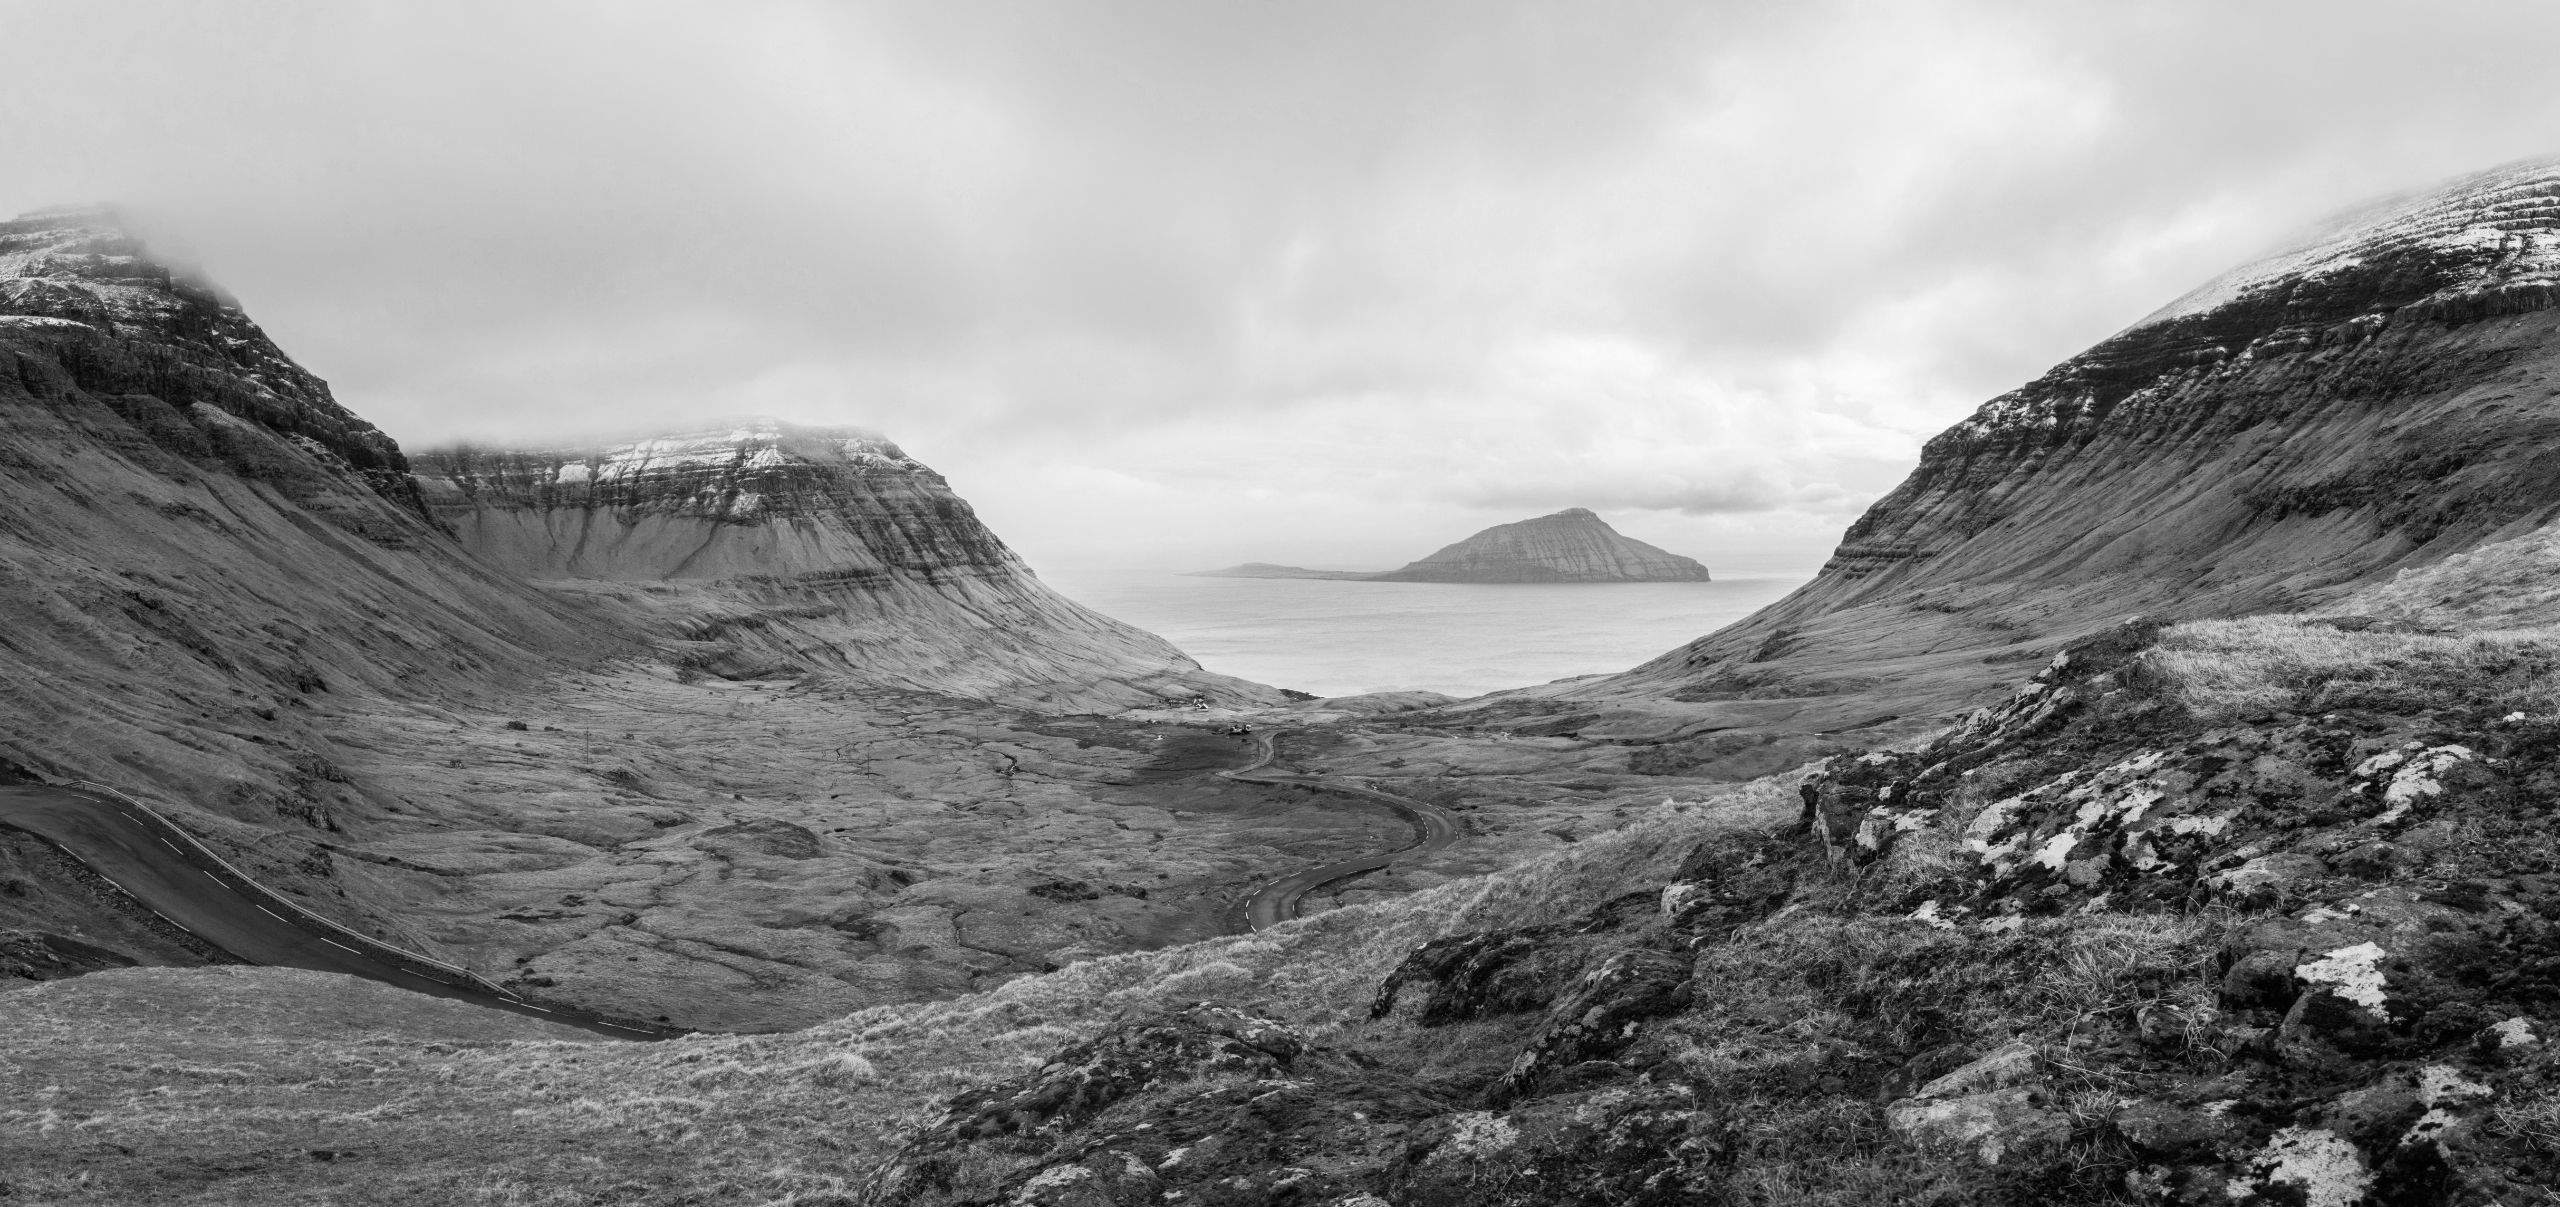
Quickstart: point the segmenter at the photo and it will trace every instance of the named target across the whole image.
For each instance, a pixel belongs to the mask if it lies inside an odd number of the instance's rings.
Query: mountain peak
[[[2534,234],[2560,229],[2560,156],[2515,162],[2453,179],[2428,190],[2386,198],[2346,212],[2287,249],[2226,272],[2139,321],[2133,330],[2206,314],[2226,306],[2352,274],[2369,275],[2375,268],[2392,267],[2402,288],[2422,287],[2424,296],[2560,287],[2560,245]]]
[[[399,449],[387,436],[337,403],[325,382],[290,359],[234,300],[195,276],[155,259],[110,206],[75,206],[34,211],[0,222],[0,339],[66,351],[82,389],[117,399],[148,395],[161,404],[137,413],[132,422],[185,450],[222,440],[202,434],[234,419],[283,437],[310,441],[363,475],[376,491],[404,508],[420,508]]]

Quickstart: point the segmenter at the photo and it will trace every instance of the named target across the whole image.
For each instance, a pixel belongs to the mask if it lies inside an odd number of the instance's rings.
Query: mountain
[[[1927,443],[1913,473],[1853,524],[1819,575],[1782,603],[1620,675],[1527,693],[1554,697],[1553,711],[1635,709],[1626,731],[1661,738],[1724,731],[1687,749],[1711,765],[1756,733],[1779,740],[1748,763],[1757,769],[1856,740],[1919,732],[1988,697],[2024,663],[2133,614],[2193,618],[2314,605],[2378,578],[2543,525],[2560,506],[2560,161],[2507,166],[2357,214],[2296,247],[2225,275],[1981,408]]]
[[[877,437],[755,424],[575,453],[457,453],[413,460],[286,355],[226,294],[158,261],[106,211],[50,211],[0,223],[0,932],[0,987],[122,963],[190,964],[229,957],[138,904],[54,843],[80,841],[22,802],[67,779],[97,780],[147,803],[254,878],[340,924],[459,965],[551,1005],[702,1028],[766,1029],[992,985],[1063,960],[1217,933],[1225,904],[1299,830],[1326,831],[1326,811],[1148,770],[1198,756],[1141,721],[1061,717],[1167,704],[1279,702],[1277,691],[1204,672],[1175,648],[1049,592],[934,473]],[[204,881],[181,861],[167,884]]]
[[[1621,535],[1586,508],[1571,508],[1542,517],[1491,527],[1396,570],[1381,572],[1322,571],[1264,563],[1246,563],[1220,570],[1192,573],[1201,577],[1483,583],[1705,582],[1710,574],[1702,563]]]
[[[504,451],[459,448],[418,455],[417,477],[431,510],[483,561],[528,579],[681,585],[680,591],[588,589],[585,596],[642,612],[646,623],[705,644],[690,655],[716,671],[745,676],[818,668],[871,685],[956,693],[1074,711],[1109,711],[1178,697],[1268,703],[1280,698],[1271,690],[1207,672],[1164,640],[1081,607],[1046,587],[935,472],[874,432],[756,420],[584,449]]]
[[[938,475],[877,434],[849,428],[808,428],[764,418],[727,425],[575,450],[506,451],[463,448],[427,452],[416,458],[418,474],[435,510],[477,556],[523,577],[661,581],[766,577],[798,581],[875,582],[902,575],[930,581],[1020,578],[1027,570]]]
[[[359,794],[326,772],[331,737],[316,713],[331,702],[398,691],[415,696],[499,689],[532,668],[629,649],[629,640],[580,623],[573,610],[471,560],[430,520],[397,443],[335,402],[325,382],[293,363],[226,295],[150,259],[107,211],[59,209],[0,222],[0,511],[0,694],[0,758],[143,789],[164,788],[233,823],[327,829],[338,815],[364,807]]]
[[[1709,572],[1702,563],[1620,535],[1589,509],[1570,508],[1547,516],[1491,527],[1399,569],[1368,577],[1378,581],[1505,583],[1554,582],[1708,582]]]

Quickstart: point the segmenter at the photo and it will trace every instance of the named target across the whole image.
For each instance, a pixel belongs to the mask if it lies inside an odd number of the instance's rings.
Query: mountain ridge
[[[1814,580],[1762,612],[1614,676],[1513,692],[1480,708],[1616,716],[1625,736],[1671,743],[1710,766],[1749,746],[1753,768],[1876,740],[1915,736],[1999,692],[2011,662],[2040,657],[2137,613],[2186,619],[2319,603],[2393,572],[2536,528],[2560,509],[2560,323],[2551,250],[2560,246],[2560,161],[2532,161],[2458,179],[2232,272],[1992,400],[1926,443],[1913,473],[1855,521]]]

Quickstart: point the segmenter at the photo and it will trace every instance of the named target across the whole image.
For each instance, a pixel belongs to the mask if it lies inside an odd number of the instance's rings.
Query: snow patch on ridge
[[[2344,271],[2384,253],[2419,248],[2443,252],[2470,252],[2490,261],[2499,284],[2560,284],[2560,240],[2528,234],[2560,227],[2560,158],[2515,163],[2483,172],[2416,196],[2397,197],[2341,216],[2298,246],[2223,274],[2134,324],[2129,331],[2212,311],[2279,281]]]

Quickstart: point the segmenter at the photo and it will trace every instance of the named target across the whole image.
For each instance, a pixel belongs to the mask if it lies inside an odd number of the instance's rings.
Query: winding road
[[[0,784],[0,824],[30,832],[54,844],[171,924],[248,963],[351,974],[417,992],[530,1016],[622,1039],[656,1038],[666,1033],[612,1022],[567,1009],[542,1007],[502,993],[456,985],[399,965],[387,950],[381,959],[360,949],[374,942],[350,933],[331,939],[329,924],[318,920],[297,921],[289,903],[265,903],[205,865],[216,861],[181,846],[134,807],[111,796],[70,787]]]
[[[1406,857],[1441,850],[1464,834],[1464,826],[1457,818],[1436,806],[1363,785],[1332,782],[1325,777],[1296,773],[1262,771],[1276,756],[1274,733],[1257,732],[1258,756],[1245,767],[1217,772],[1220,777],[1239,782],[1297,786],[1352,795],[1375,801],[1397,812],[1416,829],[1416,841],[1394,850],[1308,869],[1264,885],[1247,900],[1244,913],[1251,930],[1262,930],[1297,917],[1302,898],[1309,891],[1335,881],[1386,867]]]

